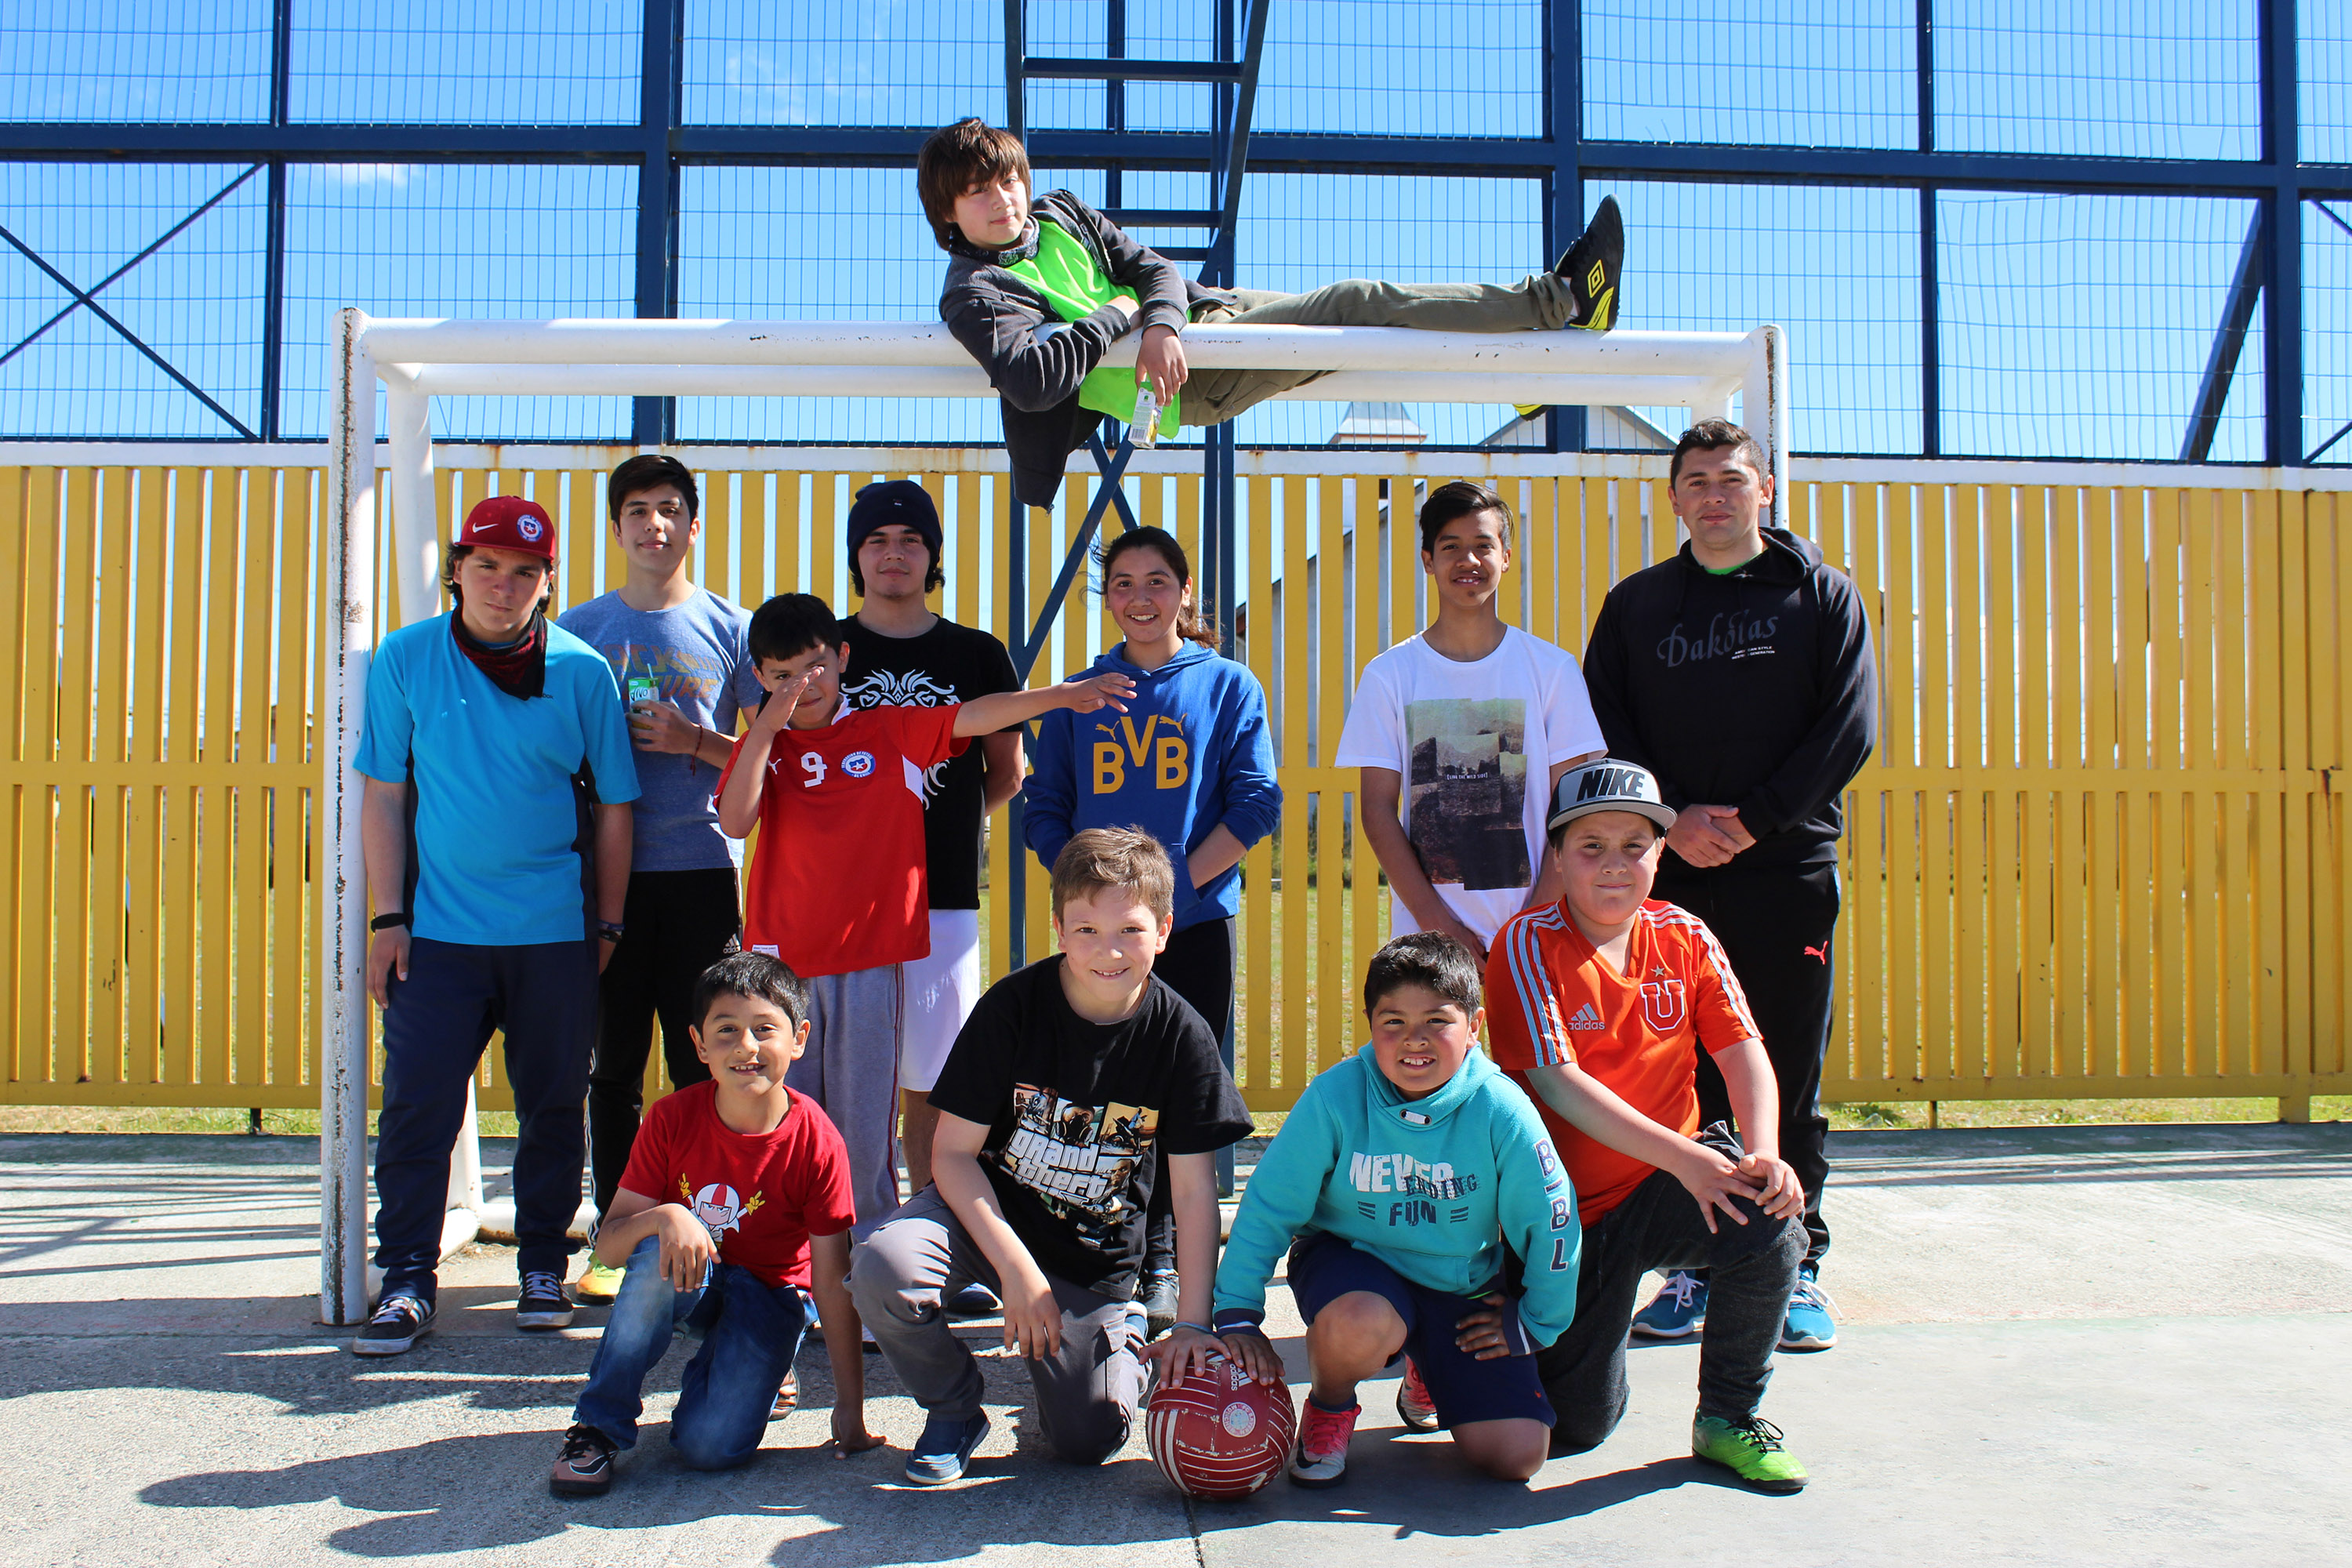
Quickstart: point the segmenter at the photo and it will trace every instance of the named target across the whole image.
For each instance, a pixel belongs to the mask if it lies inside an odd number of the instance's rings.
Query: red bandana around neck
[[[457,646],[499,689],[512,697],[527,700],[543,695],[547,634],[543,610],[535,610],[520,639],[507,647],[496,649],[479,641],[465,626],[461,610],[451,613],[450,622]]]

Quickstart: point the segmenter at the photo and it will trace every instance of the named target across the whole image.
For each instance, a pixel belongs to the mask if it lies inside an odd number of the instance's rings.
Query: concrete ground
[[[670,1457],[659,1426],[682,1355],[666,1363],[644,1440],[608,1499],[559,1503],[543,1484],[601,1314],[562,1334],[517,1335],[509,1250],[470,1248],[446,1269],[440,1332],[405,1358],[362,1363],[316,1323],[315,1147],[299,1141],[185,1135],[0,1137],[0,1563],[299,1563],[356,1558],[543,1563],[841,1565],[993,1561],[1187,1565],[1451,1563],[2352,1563],[2352,1125],[1945,1131],[1836,1135],[1829,1284],[1845,1312],[1837,1350],[1781,1360],[1767,1408],[1815,1477],[1799,1498],[1751,1496],[1686,1458],[1696,1351],[1685,1345],[1636,1352],[1632,1413],[1603,1448],[1549,1465],[1524,1489],[1474,1478],[1439,1437],[1401,1435],[1388,1384],[1370,1384],[1347,1485],[1316,1493],[1278,1482],[1244,1503],[1187,1505],[1133,1446],[1099,1471],[1072,1470],[1039,1451],[1017,1363],[986,1357],[996,1429],[966,1482],[933,1492],[895,1484],[920,1415],[871,1358],[869,1419],[893,1447],[842,1462],[824,1451],[830,1389],[821,1348],[803,1355],[803,1405],[746,1470],[698,1476]],[[1296,1381],[1304,1370],[1296,1317],[1282,1289],[1274,1295]]]

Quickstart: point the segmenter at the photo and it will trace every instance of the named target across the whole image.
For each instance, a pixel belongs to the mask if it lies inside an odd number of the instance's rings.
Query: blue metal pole
[[[681,121],[683,0],[644,0],[636,242],[635,314],[640,319],[672,318],[677,314],[678,209],[678,174],[669,140]],[[657,397],[633,398],[632,440],[640,447],[667,444],[674,435],[675,399]]]
[[[2267,225],[2264,288],[2265,415],[2264,462],[2272,466],[2303,466],[2306,461],[2304,433],[2302,255],[2303,188],[2298,175],[2299,119],[2297,90],[2296,6],[2294,0],[2261,0],[2259,40],[2263,116],[2263,154],[2275,183],[2264,204]]]

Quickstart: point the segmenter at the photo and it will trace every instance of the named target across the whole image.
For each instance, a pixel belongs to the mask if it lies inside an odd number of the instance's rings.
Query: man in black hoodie
[[[942,321],[986,371],[1000,397],[1014,496],[1033,507],[1052,506],[1068,458],[1107,415],[1132,424],[1141,381],[1153,384],[1163,430],[1223,423],[1260,401],[1328,372],[1226,368],[1190,377],[1179,335],[1189,323],[1367,325],[1486,333],[1574,327],[1606,332],[1619,316],[1622,224],[1613,198],[1604,199],[1587,230],[1550,269],[1511,286],[1454,283],[1404,284],[1354,279],[1297,295],[1202,288],[1066,190],[1034,198],[1026,151],[1012,132],[967,118],[933,133],[918,154],[918,190],[937,242],[951,258],[940,301]],[[1135,369],[1099,367],[1099,361],[1117,339],[1141,331]]]
[[[1818,1098],[1832,1007],[1832,935],[1840,908],[1836,843],[1843,831],[1843,793],[1874,746],[1877,696],[1868,620],[1860,592],[1808,539],[1760,524],[1774,488],[1762,451],[1746,430],[1723,420],[1701,420],[1679,440],[1670,468],[1670,505],[1690,537],[1675,557],[1621,580],[1605,597],[1584,658],[1585,680],[1612,755],[1649,768],[1677,815],[1654,893],[1698,915],[1719,937],[1759,1026],[1778,1080],[1781,1152],[1805,1186],[1808,1251],[1780,1348],[1822,1350],[1834,1343],[1835,1325],[1816,1278],[1830,1236],[1820,1212],[1827,1125]],[[1666,1339],[1696,1333],[1705,1308],[1704,1278],[1676,1274],[1636,1321],[1635,1331]],[[1731,1118],[1722,1078],[1702,1056],[1699,1067],[1702,1124]]]

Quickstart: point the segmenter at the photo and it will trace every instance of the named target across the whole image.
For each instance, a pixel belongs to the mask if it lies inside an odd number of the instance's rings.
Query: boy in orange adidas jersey
[[[1486,980],[1493,1058],[1535,1097],[1578,1194],[1583,1236],[1575,1319],[1537,1363],[1556,1416],[1554,1453],[1594,1447],[1616,1426],[1626,1407],[1625,1343],[1640,1279],[1650,1268],[1711,1268],[1713,1285],[1702,1352],[1692,1450],[1763,1491],[1795,1492],[1807,1474],[1757,1411],[1804,1247],[1802,1189],[1779,1152],[1776,1080],[1739,985],[1713,933],[1695,915],[1648,898],[1674,814],[1647,770],[1605,757],[1561,775],[1546,821],[1566,889],[1561,900],[1506,921],[1491,948]],[[1700,1127],[1696,1070],[1702,1047],[1723,1073],[1738,1124]]]

